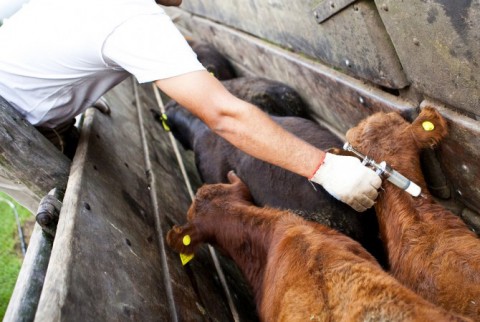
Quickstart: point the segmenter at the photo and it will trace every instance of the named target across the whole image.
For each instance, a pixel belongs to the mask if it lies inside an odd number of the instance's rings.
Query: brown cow
[[[245,184],[231,171],[228,175],[231,184],[219,184],[205,185],[199,190],[193,203],[188,212],[188,223],[180,227],[176,226],[167,233],[167,243],[178,252],[192,254],[202,242],[210,243],[232,258],[240,268],[252,287],[260,317],[264,321],[363,321],[370,320],[393,321],[462,321],[466,320],[433,305],[402,285],[384,271],[370,254],[355,241],[323,225],[305,220],[288,211],[271,208],[259,208],[251,202],[252,198]]]
[[[358,150],[379,162],[384,160],[406,177],[422,187],[422,196],[415,198],[385,180],[375,208],[379,222],[382,239],[386,247],[391,273],[400,281],[427,299],[449,310],[480,319],[480,239],[472,232],[468,228],[461,219],[435,202],[429,193],[420,167],[419,154],[421,149],[435,146],[447,133],[446,122],[434,108],[425,108],[411,125],[396,113],[378,113],[368,118],[347,132],[347,140]]]

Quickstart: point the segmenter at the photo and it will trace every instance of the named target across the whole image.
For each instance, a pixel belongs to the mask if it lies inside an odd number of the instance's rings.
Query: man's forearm
[[[254,157],[281,167],[303,176],[308,177],[312,176],[324,156],[324,152],[291,134],[278,125],[265,113],[253,105],[237,98],[227,91],[217,79],[205,71],[198,71],[164,80],[160,80],[155,83],[170,96],[207,124],[211,129],[241,150]]]
[[[363,211],[372,206],[378,194],[377,190],[381,184],[381,179],[370,169],[363,166],[357,158],[348,156],[334,156],[318,149],[285,130],[276,123],[265,113],[251,104],[237,98],[227,91],[219,81],[205,71],[198,71],[164,80],[160,80],[155,83],[170,96],[207,124],[214,131],[239,149],[252,156],[300,175],[320,184],[334,197],[347,203],[358,211]]]
[[[239,100],[234,110],[238,111],[223,117],[216,125],[212,126],[212,130],[246,153],[257,158],[281,167],[308,178],[312,176],[318,167],[321,161],[324,157],[325,153],[290,133],[285,130],[272,120],[267,114],[250,104]]]

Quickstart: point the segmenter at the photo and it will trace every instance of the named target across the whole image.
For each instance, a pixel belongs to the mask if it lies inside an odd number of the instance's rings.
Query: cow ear
[[[413,136],[419,148],[435,147],[447,134],[448,130],[446,121],[436,109],[432,107],[424,107],[417,118],[415,119],[410,128]]]
[[[229,180],[229,182],[233,185],[235,190],[240,198],[245,201],[250,202],[252,202],[252,197],[250,191],[247,186],[236,174],[233,170],[232,170],[228,172],[227,176]]]
[[[196,248],[196,246],[200,243],[197,232],[194,225],[190,223],[183,226],[174,226],[167,234],[166,239],[167,243],[171,248],[180,253],[189,254],[193,254]]]

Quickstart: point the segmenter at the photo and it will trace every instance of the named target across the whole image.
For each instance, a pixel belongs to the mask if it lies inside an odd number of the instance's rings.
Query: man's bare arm
[[[286,131],[272,120],[267,114],[251,104],[237,98],[227,91],[219,81],[207,72],[200,71],[164,80],[160,80],[155,83],[168,95],[174,99],[203,121],[215,132],[246,153],[257,158],[284,168],[305,177],[312,176],[324,156],[324,152],[316,148]]]
[[[358,211],[363,211],[372,206],[378,194],[377,190],[381,184],[381,179],[370,169],[363,166],[357,158],[346,156],[336,156],[320,150],[285,130],[276,123],[265,113],[253,105],[237,98],[227,91],[224,87],[216,78],[205,71],[198,71],[183,75],[156,81],[157,86],[167,94],[207,124],[212,130],[249,155],[291,171],[320,184],[334,197],[348,204]]]

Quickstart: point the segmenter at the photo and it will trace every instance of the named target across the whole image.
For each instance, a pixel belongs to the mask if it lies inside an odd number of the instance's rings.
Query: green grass
[[[21,251],[20,244],[14,211],[2,198],[8,199],[14,203],[23,227],[26,221],[33,221],[34,218],[30,212],[18,204],[11,198],[0,191],[0,319],[3,319],[7,306],[15,285],[16,281],[23,259]]]

